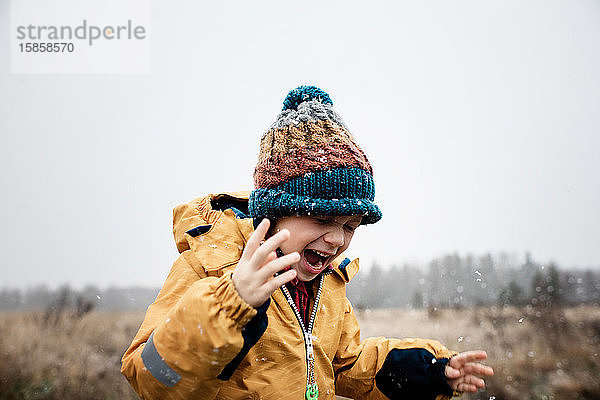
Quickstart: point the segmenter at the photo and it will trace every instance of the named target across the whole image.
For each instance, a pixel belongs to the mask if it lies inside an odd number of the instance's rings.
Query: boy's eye
[[[345,228],[348,230],[353,232],[354,231],[358,228],[358,226],[350,225],[345,225]]]

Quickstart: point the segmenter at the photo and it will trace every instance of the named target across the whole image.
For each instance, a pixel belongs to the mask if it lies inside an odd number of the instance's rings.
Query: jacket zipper
[[[320,299],[325,273],[320,276],[318,289],[311,312],[308,325],[308,329],[306,329],[299,311],[290,294],[285,285],[281,286],[281,289],[288,303],[291,307],[300,325],[302,335],[304,340],[306,353],[307,375],[307,381],[305,395],[306,400],[314,400],[318,399],[319,392],[315,377],[314,364],[314,349],[312,339],[312,331]]]

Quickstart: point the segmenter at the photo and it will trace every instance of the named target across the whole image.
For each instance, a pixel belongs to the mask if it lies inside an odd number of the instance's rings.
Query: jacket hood
[[[189,250],[197,257],[206,270],[214,270],[236,262],[240,258],[247,240],[254,230],[251,218],[241,218],[241,214],[247,207],[249,192],[233,192],[227,193],[212,194],[175,207],[173,213],[173,235],[179,253]],[[236,210],[240,210],[240,214],[236,214]]]

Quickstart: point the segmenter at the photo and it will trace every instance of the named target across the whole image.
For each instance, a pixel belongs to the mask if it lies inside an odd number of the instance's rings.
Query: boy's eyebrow
[[[337,222],[337,218],[344,217],[342,216],[322,215],[315,215],[314,218]],[[353,216],[354,218],[349,219],[346,223],[346,224],[351,223],[355,223],[359,225],[362,223],[363,216]]]
[[[354,224],[360,225],[362,221],[362,216],[357,216],[347,220],[345,223],[348,224]],[[337,218],[335,217],[331,217],[332,220],[334,220]]]

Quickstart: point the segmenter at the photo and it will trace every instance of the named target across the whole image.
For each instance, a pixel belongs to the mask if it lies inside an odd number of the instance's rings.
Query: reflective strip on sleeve
[[[153,342],[153,332],[150,336],[142,352],[141,357],[146,368],[156,379],[167,387],[171,387],[178,383],[181,378],[179,374],[166,364],[163,358],[159,355]]]

